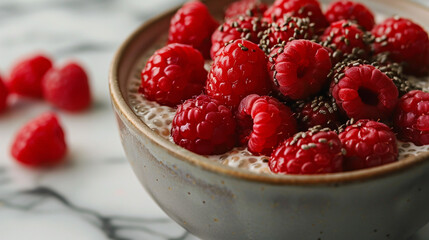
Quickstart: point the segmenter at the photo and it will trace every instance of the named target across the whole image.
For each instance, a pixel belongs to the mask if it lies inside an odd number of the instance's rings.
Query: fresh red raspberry
[[[375,23],[374,16],[372,12],[364,5],[360,3],[355,2],[346,0],[341,0],[332,3],[328,8],[325,14],[327,21],[331,23],[341,20],[346,20],[355,21],[358,25],[362,26],[365,30],[370,31],[374,27]]]
[[[51,68],[44,76],[42,80],[42,86],[44,98],[53,105],[61,109],[73,112],[81,111],[87,109],[91,103],[91,95],[88,81],[88,77],[84,69],[77,63],[72,62],[65,65],[61,68]]]
[[[340,140],[335,132],[325,129],[314,128],[306,132],[301,132],[296,134],[278,146],[278,148],[274,150],[269,161],[269,165],[272,172],[276,173],[291,174],[317,174],[341,172],[342,168],[344,151]]]
[[[185,148],[198,154],[206,155],[221,154],[230,150],[235,146],[236,140],[236,122],[230,109],[226,106],[222,105],[216,100],[206,95],[201,95],[186,101],[178,107],[176,114],[173,120],[171,134],[175,143]]]
[[[43,98],[41,82],[44,75],[52,66],[51,60],[47,57],[43,55],[36,55],[24,59],[19,62],[12,68],[8,84],[9,91],[23,96],[35,98]]]
[[[340,109],[344,110],[349,118],[360,119],[366,119],[366,118],[375,120],[382,119],[382,120],[389,119],[395,108],[398,98],[398,91],[393,81],[378,69],[371,65],[361,65],[353,67],[346,67],[345,70],[339,72],[334,76],[334,80],[331,84],[331,93]]]
[[[21,164],[32,167],[47,167],[59,164],[63,161],[67,150],[64,133],[57,117],[54,113],[45,113],[34,119],[29,122],[20,129],[14,139],[11,149],[12,156]]]
[[[414,75],[426,75],[429,71],[429,44],[428,33],[420,26],[408,19],[394,17],[387,19],[380,24],[376,25],[372,31],[377,40],[374,44],[374,49],[376,54],[384,52],[389,52],[389,58],[394,61],[400,63],[404,62],[406,64],[404,70],[408,73]]]
[[[0,75],[0,112],[4,111],[5,110],[7,106],[8,90],[3,81]]]
[[[178,10],[171,20],[168,38],[168,43],[180,43],[190,45],[201,52],[206,59],[210,59],[211,35],[219,25],[219,24],[210,14],[206,6],[199,1],[192,1],[183,5],[181,9]]]
[[[236,115],[239,124],[240,138],[241,144],[246,145],[251,153],[257,154],[270,155],[275,147],[281,142],[297,132],[297,127],[295,118],[293,116],[293,112],[286,106],[273,97],[265,96],[260,96],[256,94],[251,94],[243,99],[240,104]]]
[[[225,11],[225,18],[227,19],[236,17],[240,15],[257,16],[262,16],[264,12],[265,12],[267,8],[266,4],[262,3],[258,0],[240,0],[234,2],[229,5]]]
[[[398,136],[401,140],[406,141],[410,141],[419,146],[429,144],[429,93],[418,90],[414,90],[401,97],[398,104],[395,115],[395,127],[399,134]]]
[[[318,125],[324,128],[327,127],[333,130],[337,129],[341,124],[341,118],[339,110],[336,104],[334,99],[323,96],[317,96],[310,101],[306,102],[302,101],[298,102],[296,110],[297,114],[297,118],[301,129],[305,131],[310,128]]]
[[[285,15],[289,16],[293,16],[303,18],[308,17],[313,24],[314,22],[316,32],[320,32],[329,25],[324,15],[321,10],[320,3],[316,0],[276,0],[271,7],[270,7],[265,11],[264,16],[266,18],[272,19],[274,22],[281,18]]]
[[[223,48],[214,61],[211,68],[207,82],[206,87],[207,94],[218,100],[225,105],[236,109],[243,98],[250,94],[267,95],[271,89],[268,74],[266,57],[263,51],[255,44],[246,40],[237,40]]]
[[[264,35],[260,41],[261,48],[267,52],[273,47],[280,45],[284,46],[287,43],[296,39],[311,39],[314,35],[314,24],[309,22],[309,18],[289,17],[281,18],[275,23],[269,24],[269,28],[264,31]]]
[[[344,166],[345,170],[355,170],[373,167],[382,165],[396,161],[398,157],[398,152],[395,134],[392,131],[389,127],[382,123],[368,120],[366,118],[358,121],[354,124],[347,127],[344,132],[340,133],[339,137],[346,151],[344,162]]]
[[[212,59],[214,60],[218,52],[228,43],[235,40],[240,39],[245,39],[254,43],[258,44],[260,40],[260,37],[264,31],[267,27],[267,23],[263,22],[260,17],[241,16],[233,18],[227,19],[220,27],[216,29],[212,36],[211,41],[212,41],[211,54]]]
[[[139,91],[144,94],[147,99],[158,102],[160,104],[174,107],[183,101],[203,92],[204,87],[207,77],[207,72],[204,68],[204,60],[200,52],[188,45],[180,44],[169,44],[154,53],[147,62],[141,74],[142,84]]]
[[[339,60],[343,59],[343,54],[349,54],[353,52],[353,49],[359,49],[364,51],[362,58],[366,58],[370,50],[369,45],[366,41],[366,34],[356,24],[346,20],[339,20],[341,21],[334,22],[327,28],[321,38],[323,42],[324,46],[332,46],[335,50],[339,56],[339,57],[334,56],[334,59]]]
[[[270,68],[271,72],[270,77],[274,84],[274,88],[286,97],[294,100],[303,99],[318,93],[327,82],[327,76],[331,68],[331,62],[329,53],[325,48],[318,44],[307,40],[294,40],[286,45],[283,52],[278,55],[274,63],[274,67]]]

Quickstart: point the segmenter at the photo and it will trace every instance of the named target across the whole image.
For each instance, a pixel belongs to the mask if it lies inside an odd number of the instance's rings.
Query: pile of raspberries
[[[272,172],[287,174],[317,174],[356,170],[378,166],[398,160],[397,138],[419,145],[429,144],[429,94],[420,90],[406,78],[410,75],[423,77],[429,74],[429,36],[422,27],[408,19],[397,17],[388,18],[376,26],[373,13],[364,5],[350,1],[333,2],[323,14],[318,0],[277,0],[269,7],[256,0],[242,0],[233,3],[226,9],[224,22],[220,24],[211,16],[206,6],[198,1],[187,2],[172,18],[168,38],[168,45],[155,52],[142,71],[140,92],[148,99],[177,109],[172,125],[171,135],[175,143],[193,152],[204,155],[222,154],[238,146],[246,146],[252,154],[269,156],[269,166]],[[205,61],[213,60],[209,72],[204,69]]]

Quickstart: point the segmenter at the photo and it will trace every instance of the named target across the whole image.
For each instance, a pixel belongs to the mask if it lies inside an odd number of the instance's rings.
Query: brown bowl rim
[[[156,133],[152,130],[138,117],[127,103],[121,92],[119,81],[119,68],[128,46],[150,26],[176,11],[177,7],[159,15],[147,21],[132,33],[121,45],[115,54],[111,66],[109,76],[109,87],[113,108],[137,130],[139,135],[147,138],[153,143],[164,149],[175,158],[211,172],[243,180],[263,183],[277,185],[337,185],[367,181],[371,179],[390,176],[401,173],[411,168],[417,167],[429,160],[429,151],[415,156],[411,156],[396,162],[380,166],[362,170],[329,174],[309,175],[292,175],[257,173],[224,165],[187,150],[167,140]],[[419,4],[415,3],[415,7],[423,7]],[[378,0],[381,2],[388,2],[388,0]],[[424,8],[429,13],[429,8]]]

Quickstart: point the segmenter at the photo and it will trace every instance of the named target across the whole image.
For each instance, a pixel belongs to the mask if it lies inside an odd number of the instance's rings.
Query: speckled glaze
[[[382,239],[406,239],[429,221],[429,152],[405,159],[395,163],[375,168],[347,173],[313,176],[301,176],[257,174],[225,166],[181,148],[159,136],[145,125],[131,110],[125,97],[128,75],[137,73],[132,72],[133,64],[158,37],[167,31],[170,18],[175,11],[171,11],[147,23],[136,31],[120,48],[114,60],[110,75],[110,87],[112,102],[118,121],[122,143],[132,168],[142,184],[164,211],[173,219],[193,234],[203,239],[308,239],[312,240],[333,239],[361,240]],[[429,22],[429,10],[417,5],[400,1],[379,0],[367,5],[381,11],[385,8],[387,14],[394,12],[406,13],[420,23]],[[227,1],[213,1],[206,2],[214,14],[219,16]]]

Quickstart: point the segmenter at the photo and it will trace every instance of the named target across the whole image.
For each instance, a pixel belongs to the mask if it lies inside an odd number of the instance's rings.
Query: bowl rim
[[[165,150],[177,159],[208,171],[222,175],[243,180],[275,185],[333,185],[348,184],[366,181],[376,178],[386,177],[402,173],[411,168],[418,167],[424,163],[429,164],[429,151],[420,154],[416,156],[411,156],[396,162],[372,168],[348,172],[313,175],[296,175],[257,173],[242,169],[227,166],[209,159],[207,157],[196,154],[181,147],[169,141],[153,131],[138,117],[127,103],[126,98],[122,95],[120,86],[119,71],[122,62],[128,47],[148,28],[153,24],[164,19],[175,12],[179,8],[173,8],[147,21],[134,31],[120,46],[116,52],[110,67],[109,76],[109,88],[112,105],[122,119],[127,121],[137,130],[137,134],[149,139],[152,143],[157,145]],[[414,7],[418,7],[422,9],[421,5],[415,3]],[[429,15],[429,8],[423,8],[428,13]],[[388,2],[388,0],[378,0],[381,2]]]

